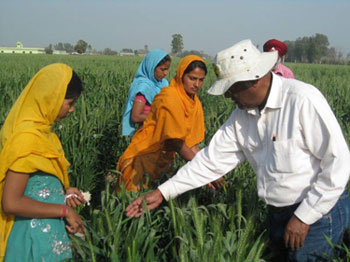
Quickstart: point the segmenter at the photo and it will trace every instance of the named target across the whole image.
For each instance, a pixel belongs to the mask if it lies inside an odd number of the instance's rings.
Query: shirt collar
[[[272,73],[272,82],[270,91],[269,95],[265,108],[273,108],[271,109],[281,108],[282,106],[282,97],[283,99],[282,90],[282,78],[274,73]]]
[[[259,115],[264,112],[267,108],[275,109],[283,107],[282,106],[282,97],[283,99],[282,92],[282,81],[283,81],[281,77],[272,72],[272,80],[270,92],[265,107],[260,113],[258,108],[254,108],[246,110],[249,114],[255,115]]]

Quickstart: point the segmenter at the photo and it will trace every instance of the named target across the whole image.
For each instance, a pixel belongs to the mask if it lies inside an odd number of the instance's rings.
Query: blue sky
[[[350,11],[350,1],[342,0],[231,0],[78,0],[2,0],[0,11],[0,46],[14,46],[18,40],[28,47],[47,47],[50,43],[67,42],[74,44],[81,38],[98,50],[108,47],[119,52],[123,48],[142,49],[146,44],[151,48],[162,48],[167,51],[171,49],[170,45],[173,34],[178,33],[183,36],[184,46],[187,50],[193,49],[200,50],[213,55],[222,49],[226,48],[243,39],[252,39],[253,43],[262,46],[265,41],[272,38],[276,38],[280,40],[295,40],[299,37],[310,36],[320,33],[327,35],[331,46],[346,54],[350,52],[350,36],[349,32],[350,22],[348,15]]]

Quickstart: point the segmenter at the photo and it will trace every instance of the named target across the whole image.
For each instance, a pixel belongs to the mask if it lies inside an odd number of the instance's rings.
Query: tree
[[[183,39],[182,35],[180,34],[174,34],[173,36],[172,34],[172,39],[173,37],[171,44],[172,49],[172,53],[175,55],[182,52],[183,48],[184,48]]]
[[[118,53],[117,52],[112,50],[109,48],[105,48],[103,52],[104,55],[117,55]]]
[[[74,50],[74,46],[72,44],[68,43],[64,43],[63,45],[65,51],[66,50],[67,53],[72,53]]]
[[[75,46],[74,45],[74,50],[80,54],[85,53],[88,46],[88,43],[83,40],[79,40]]]
[[[327,36],[322,34],[316,33],[315,36],[307,37],[300,37],[295,40],[297,41],[284,41],[288,47],[288,52],[286,56],[286,61],[293,62],[303,62],[316,63],[320,63],[323,57],[327,56],[329,50],[328,49],[329,42]]]
[[[44,49],[45,53],[48,54],[53,54],[53,50],[52,45],[51,43],[49,46]]]
[[[92,51],[92,46],[89,44],[87,47],[87,50],[90,54]]]
[[[123,47],[122,52],[129,53],[133,53],[134,51],[132,49],[128,48],[124,48]]]
[[[308,62],[313,63],[317,60],[318,54],[317,55],[318,51],[317,48],[318,48],[315,42],[310,39],[310,42],[308,46],[307,53]]]
[[[322,34],[316,33],[316,35],[311,37],[310,40],[309,52],[311,52],[310,56],[309,62],[314,63],[319,63],[322,57],[327,55],[328,51],[329,42],[327,36]]]
[[[287,45],[288,48],[288,51],[284,58],[286,62],[294,62],[296,61],[295,50],[295,41],[291,41],[287,40],[283,42]]]
[[[330,47],[326,56],[324,56],[321,60],[322,63],[333,64],[346,64],[347,61],[350,57],[350,52],[349,55],[348,53],[349,57],[346,57],[346,56],[341,49],[337,49],[334,47]]]
[[[295,50],[296,60],[299,62],[306,62],[307,60],[307,54],[309,42],[309,37],[304,37],[302,38],[298,38],[295,43]]]
[[[337,58],[338,60],[342,60],[344,55],[342,51],[340,49],[337,54]]]
[[[331,59],[336,60],[337,55],[336,51],[334,47],[330,47],[332,48],[329,48],[327,56],[327,58]]]
[[[57,50],[61,51],[65,50],[64,47],[63,43],[59,42],[58,44],[54,45],[54,49]]]

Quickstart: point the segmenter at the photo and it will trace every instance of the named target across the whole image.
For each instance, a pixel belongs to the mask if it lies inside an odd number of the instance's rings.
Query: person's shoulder
[[[168,87],[163,87],[160,92],[156,97],[157,98],[161,98],[166,100],[170,100],[172,101],[177,97],[178,97],[177,93],[174,87],[166,86]]]
[[[37,143],[37,141],[42,139],[44,135],[39,130],[33,129],[33,130],[22,132],[16,132],[12,137],[12,142],[16,144],[16,143],[20,143],[24,142],[30,144],[30,143],[35,144]]]
[[[131,89],[135,92],[142,92],[142,90],[146,90],[150,88],[152,88],[152,83],[151,83],[148,81],[142,80],[138,80],[140,81],[136,81],[131,85],[130,89]]]
[[[176,92],[175,88],[171,86],[166,86],[162,88],[160,92],[161,93],[165,94],[166,95],[175,94]]]
[[[288,78],[282,78],[281,76],[283,84],[283,88],[288,98],[288,99],[303,102],[308,102],[312,104],[313,104],[320,100],[324,101],[325,99],[324,95],[322,93],[318,88],[313,85],[296,79]]]
[[[256,109],[239,109],[237,106],[233,111],[228,118],[228,121],[232,123],[236,123],[241,122],[241,121],[246,122],[250,114],[249,113],[250,111],[254,111]]]
[[[177,93],[174,87],[170,87],[168,86],[162,88],[159,94],[156,95],[152,104],[153,105],[154,104],[158,106],[167,107],[171,107],[179,103]]]
[[[290,88],[290,92],[293,92],[297,94],[309,96],[307,95],[314,95],[315,93],[320,94],[320,92],[318,88],[311,84],[295,79],[288,78],[287,80],[286,78],[286,82],[294,88]]]
[[[283,65],[283,68],[285,72],[287,78],[294,78],[294,74],[292,70],[290,69],[292,68],[290,68],[285,65]]]
[[[22,157],[34,152],[36,152],[42,150],[40,147],[42,139],[43,139],[40,133],[40,132],[37,131],[33,132],[18,132],[13,135],[12,136],[6,143],[6,154],[15,156],[16,155]]]
[[[281,63],[279,63],[276,68],[275,68],[273,72],[276,74],[286,78],[295,78],[292,70],[288,67]]]

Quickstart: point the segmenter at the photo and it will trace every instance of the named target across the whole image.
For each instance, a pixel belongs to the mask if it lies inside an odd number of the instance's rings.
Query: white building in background
[[[17,42],[16,47],[0,47],[0,54],[45,54],[45,48],[40,48],[24,47],[22,43],[21,42]],[[57,54],[62,55],[69,54],[65,51],[53,50],[53,54]]]
[[[123,51],[119,52],[119,55],[122,56],[134,56],[135,55],[134,52],[126,52]]]

